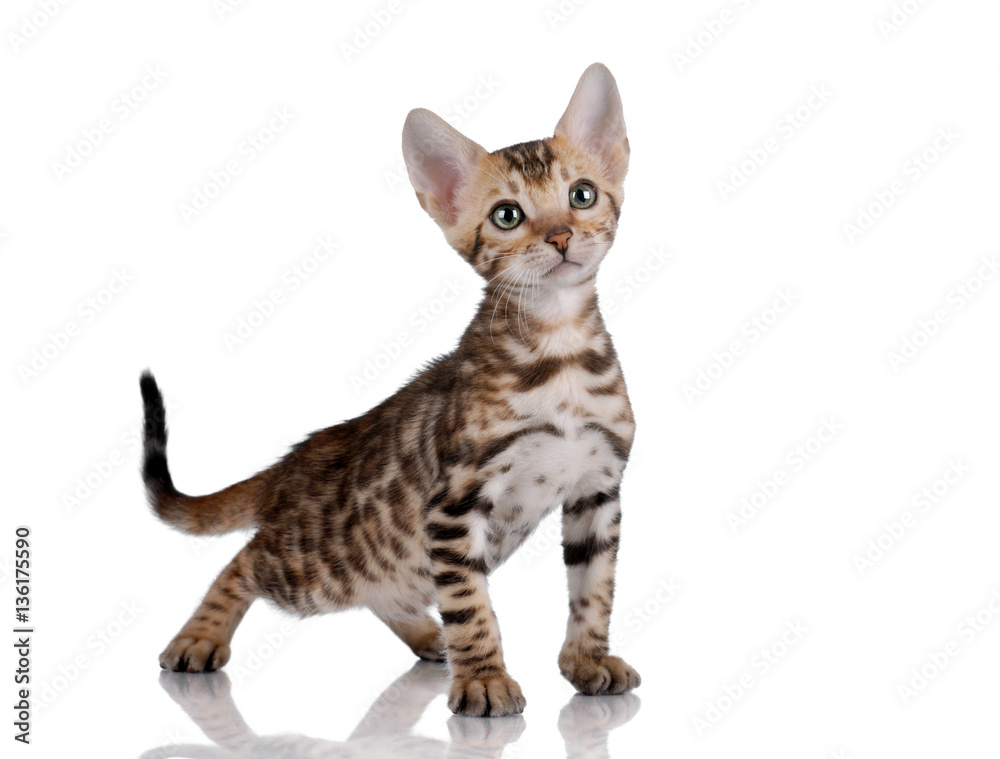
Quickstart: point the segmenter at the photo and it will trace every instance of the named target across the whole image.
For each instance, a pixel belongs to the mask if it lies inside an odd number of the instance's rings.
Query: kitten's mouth
[[[560,262],[545,272],[543,276],[556,275],[561,275],[573,270],[580,268],[581,264],[565,259]]]

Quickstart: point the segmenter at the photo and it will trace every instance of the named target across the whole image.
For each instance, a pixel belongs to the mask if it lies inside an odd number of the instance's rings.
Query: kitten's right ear
[[[403,128],[403,154],[410,179],[421,205],[440,225],[447,227],[455,224],[458,214],[456,196],[459,189],[471,179],[478,160],[486,151],[431,111],[424,109],[415,109],[409,113]]]
[[[604,64],[594,63],[586,69],[581,77],[565,112],[556,126],[555,135],[564,137],[594,154],[604,167],[609,177],[616,183],[622,183],[628,167],[629,147],[619,91],[613,76]]]

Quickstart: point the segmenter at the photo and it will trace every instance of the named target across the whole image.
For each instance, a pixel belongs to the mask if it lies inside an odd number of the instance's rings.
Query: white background
[[[489,149],[550,134],[585,66],[600,59],[616,74],[633,153],[619,235],[598,283],[640,429],[622,493],[625,514],[613,631],[618,649],[644,676],[634,699],[575,699],[555,664],[567,613],[557,522],[548,522],[491,582],[510,669],[529,699],[524,716],[501,723],[451,719],[442,695],[432,701],[412,731],[431,743],[349,744],[366,756],[460,755],[470,747],[507,756],[599,755],[605,740],[612,756],[881,756],[996,755],[1000,618],[997,324],[1000,283],[983,261],[998,260],[998,5],[986,1],[888,2],[698,2],[470,3],[405,0],[349,4],[248,1],[222,15],[212,1],[50,3],[15,0],[0,13],[0,233],[3,339],[3,630],[12,628],[14,526],[32,527],[34,743],[23,754],[135,756],[166,743],[212,744],[159,684],[158,655],[247,536],[194,540],[160,525],[146,508],[138,472],[139,371],[151,366],[170,401],[171,467],[181,490],[209,493],[268,465],[305,434],[367,410],[458,339],[479,298],[478,281],[419,207],[400,169],[400,129],[409,108],[431,107]],[[302,734],[287,756],[345,741],[369,705],[412,665],[412,655],[370,613],[358,611],[297,622],[258,602],[236,634],[229,672],[235,704],[257,735]],[[421,671],[426,684],[392,688],[378,713],[405,734],[405,705],[445,686],[434,670]],[[241,170],[196,217],[181,210],[233,159]],[[218,677],[186,684],[197,708],[225,711]],[[267,126],[274,108],[292,114],[291,122],[255,155],[243,142]],[[762,487],[755,514],[734,529],[728,517]],[[2,703],[14,703],[11,645],[4,665]],[[285,297],[264,320],[250,314],[276,289]],[[391,19],[367,43],[358,31],[374,14]],[[226,345],[242,318],[259,324],[241,345]],[[339,246],[326,261],[311,259],[322,236]],[[782,291],[793,303],[781,314],[767,310]],[[134,110],[119,98],[138,87]],[[813,438],[826,421],[838,432]]]

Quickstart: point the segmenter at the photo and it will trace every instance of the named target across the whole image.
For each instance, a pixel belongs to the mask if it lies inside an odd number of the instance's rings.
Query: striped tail
[[[154,511],[163,521],[185,532],[196,534],[220,534],[255,525],[263,481],[262,473],[213,494],[204,496],[188,496],[175,489],[168,467],[166,455],[167,433],[163,397],[152,374],[147,370],[141,375],[140,385],[144,406],[144,443],[142,473],[149,501]]]

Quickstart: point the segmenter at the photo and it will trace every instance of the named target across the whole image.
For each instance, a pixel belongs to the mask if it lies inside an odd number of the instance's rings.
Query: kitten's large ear
[[[568,106],[555,129],[555,135],[563,137],[599,157],[610,179],[618,184],[623,180],[628,166],[629,146],[623,117],[621,100],[615,79],[607,67],[600,63],[594,63],[586,69],[581,77]]]
[[[403,128],[403,154],[411,183],[423,208],[442,226],[452,226],[457,218],[456,194],[460,187],[470,180],[478,160],[486,151],[475,142],[467,138],[440,117],[426,109],[415,109],[409,113]]]

